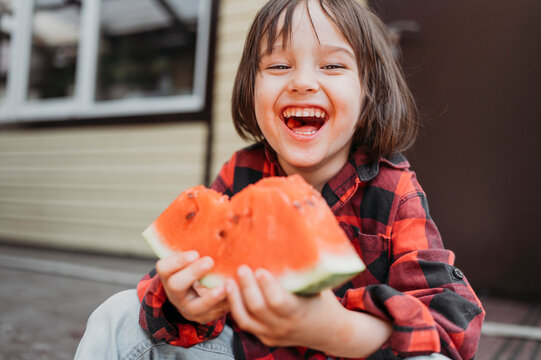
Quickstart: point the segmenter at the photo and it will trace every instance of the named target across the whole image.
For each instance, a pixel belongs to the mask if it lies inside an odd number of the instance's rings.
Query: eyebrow
[[[322,44],[321,46],[325,51],[334,52],[340,52],[344,53],[354,59],[356,58],[355,54],[348,48],[341,46],[332,45],[328,45]]]
[[[356,57],[352,51],[346,47],[334,45],[327,45],[323,44],[319,46],[324,50],[324,51],[333,53],[338,52],[344,53],[350,57],[355,61]],[[273,46],[271,52],[269,53],[265,52],[267,51],[262,51],[260,54],[260,58],[271,54],[276,50],[282,50],[282,44],[280,43]]]

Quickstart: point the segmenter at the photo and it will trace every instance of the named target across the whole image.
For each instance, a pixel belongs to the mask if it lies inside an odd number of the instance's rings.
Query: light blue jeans
[[[135,290],[126,290],[112,296],[96,309],[89,318],[86,330],[75,354],[75,360],[109,360],[116,359],[123,360],[170,359],[203,360],[234,359],[233,350],[233,330],[227,326],[217,338],[198,344],[188,349],[171,345],[152,339],[139,325],[139,309],[140,305]],[[450,360],[446,357],[438,354],[414,357],[405,360]]]

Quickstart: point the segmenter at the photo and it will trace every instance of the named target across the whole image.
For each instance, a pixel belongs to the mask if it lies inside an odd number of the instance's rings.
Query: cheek
[[[279,95],[274,86],[273,88],[273,83],[258,75],[254,84],[254,110],[257,122],[261,130],[262,129],[267,128],[273,124],[276,117],[275,110],[275,104]]]
[[[335,100],[335,106],[337,106],[336,110],[346,117],[351,121],[358,122],[364,106],[366,97],[364,93],[360,88],[356,88],[355,84],[351,84],[351,86],[344,86],[336,93]]]
[[[338,125],[335,129],[337,136],[343,139],[352,139],[354,136],[356,131],[360,126],[360,120],[365,101],[365,97],[364,93],[356,88],[352,82],[349,88],[352,91],[342,91],[335,103],[339,108],[336,110],[340,120]],[[347,88],[345,85],[342,89]]]
[[[356,120],[356,124],[358,122],[363,109],[365,103],[366,95],[363,89],[360,81],[356,81],[352,83],[350,89],[353,89],[349,92],[350,100],[354,105],[351,109],[352,113]]]
[[[264,81],[262,80],[260,76],[257,76],[254,85],[254,105],[256,116],[263,114],[268,106],[266,96],[265,97],[266,91],[264,91],[265,87]]]
[[[255,92],[254,105],[254,111],[256,119],[257,124],[264,137],[268,137],[269,127],[269,122],[270,121],[266,120],[268,116],[266,116],[265,104],[261,101],[261,97]]]
[[[262,100],[261,93],[262,92],[258,91],[261,87],[259,85],[257,79],[255,83],[254,96],[254,102],[253,100],[254,107],[254,111],[256,118],[257,123],[261,130],[263,128],[262,124],[263,125],[261,120],[265,117],[263,116],[264,112],[264,104]]]

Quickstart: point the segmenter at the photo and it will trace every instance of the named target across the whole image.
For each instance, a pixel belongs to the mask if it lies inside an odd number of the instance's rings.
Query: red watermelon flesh
[[[200,185],[184,191],[145,231],[143,235],[160,259],[176,251],[197,250],[201,256],[210,256],[216,261],[212,273],[200,280],[204,285],[212,287],[222,283],[225,278],[234,278],[239,265],[246,264],[253,269],[264,268],[273,273],[289,291],[304,294],[316,293],[325,288],[337,286],[365,269],[364,265],[321,195],[298,174],[288,177],[269,177],[247,187],[230,199],[226,196]]]

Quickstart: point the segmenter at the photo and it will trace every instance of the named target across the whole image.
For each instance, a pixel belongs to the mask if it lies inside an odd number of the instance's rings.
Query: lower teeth
[[[314,131],[305,132],[297,131],[293,131],[297,134],[304,135],[311,135],[316,133],[318,131],[312,130]]]

